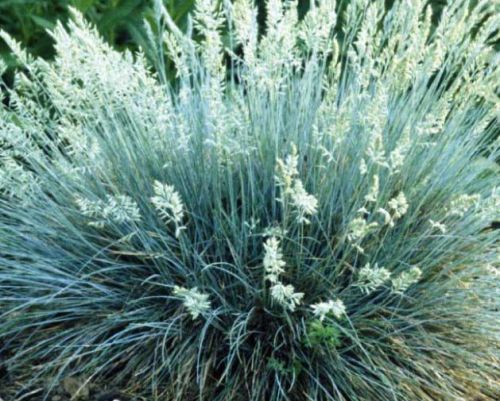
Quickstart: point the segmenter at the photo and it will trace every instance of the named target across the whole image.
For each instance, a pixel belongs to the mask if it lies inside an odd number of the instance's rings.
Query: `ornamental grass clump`
[[[498,399],[498,351],[500,335],[498,277],[500,232],[491,226],[500,216],[498,157],[498,56],[493,46],[499,38],[499,16],[492,1],[452,1],[432,26],[433,13],[424,1],[398,1],[388,10],[384,1],[357,0],[338,7],[333,0],[312,1],[310,13],[299,19],[296,1],[268,0],[265,11],[266,29],[258,30],[256,8],[250,0],[223,1],[199,0],[187,32],[181,32],[157,1],[155,25],[147,28],[154,58],[113,51],[76,12],[66,28],[60,25],[52,32],[58,54],[52,63],[31,57],[6,35],[2,35],[23,64],[0,118],[0,340],[10,375],[27,388],[49,382],[48,393],[59,380],[75,375],[90,383],[104,381],[152,400],[275,401],[282,400],[353,401]],[[178,74],[172,82],[165,71],[173,64]]]

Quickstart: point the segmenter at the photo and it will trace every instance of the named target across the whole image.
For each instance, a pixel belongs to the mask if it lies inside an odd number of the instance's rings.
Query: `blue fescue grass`
[[[319,1],[302,23],[297,21],[295,2],[268,1],[268,29],[259,37],[251,1],[233,2],[198,1],[192,24],[200,43],[177,30],[158,1],[158,26],[148,30],[159,57],[151,70],[141,55],[119,54],[107,47],[77,13],[67,30],[60,25],[53,33],[59,54],[53,63],[30,59],[6,36],[17,56],[25,62],[0,125],[2,175],[0,179],[0,338],[11,355],[7,363],[13,374],[28,378],[26,388],[49,376],[53,385],[68,375],[109,381],[155,400],[380,400],[462,400],[473,395],[493,400],[499,395],[495,369],[498,362],[498,231],[490,229],[499,212],[498,141],[491,140],[497,127],[498,56],[490,48],[498,32],[498,18],[488,1],[470,10],[468,2],[452,2],[434,32],[424,2],[397,2],[387,14],[383,2],[356,1],[346,7],[343,48],[334,38],[336,9],[333,1]],[[173,84],[161,73],[165,54],[174,61],[180,74]],[[229,49],[218,32],[224,24],[230,27]]]

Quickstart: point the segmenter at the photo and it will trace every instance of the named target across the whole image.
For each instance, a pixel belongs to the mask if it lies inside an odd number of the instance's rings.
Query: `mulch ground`
[[[146,401],[145,399],[120,392],[119,389],[109,386],[104,383],[92,383],[86,384],[85,378],[81,377],[72,377],[64,379],[56,386],[52,388],[49,395],[46,394],[51,385],[51,381],[47,380],[36,385],[30,388],[26,388],[26,383],[30,381],[30,377],[18,377],[8,370],[10,369],[4,361],[5,354],[2,355],[3,344],[0,341],[0,401]]]
[[[0,363],[0,401],[145,401],[144,399],[135,397],[121,392],[115,388],[109,388],[105,385],[89,384],[85,385],[85,380],[77,377],[68,378],[62,381],[58,386],[54,387],[47,397],[47,390],[51,384],[48,380],[44,387],[43,383],[28,389],[23,387],[24,380],[20,381],[10,376],[4,367],[2,368]]]

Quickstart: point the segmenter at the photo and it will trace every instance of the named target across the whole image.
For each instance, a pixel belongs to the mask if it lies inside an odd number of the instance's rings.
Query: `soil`
[[[47,395],[47,391],[50,383],[45,386],[41,385],[26,389],[23,388],[23,383],[8,377],[4,368],[0,373],[0,401],[144,401],[144,399],[132,396],[121,392],[117,389],[112,388],[108,388],[104,385],[89,384],[85,386],[85,381],[77,377],[68,378],[64,380]]]
[[[9,370],[7,365],[4,361],[6,357],[5,348],[0,340],[0,401],[146,401],[145,399],[126,394],[115,388],[110,387],[103,383],[86,383],[85,377],[70,377],[63,380],[47,395],[47,391],[50,387],[52,381],[48,380],[28,389],[25,384],[30,380],[30,377],[17,377]]]

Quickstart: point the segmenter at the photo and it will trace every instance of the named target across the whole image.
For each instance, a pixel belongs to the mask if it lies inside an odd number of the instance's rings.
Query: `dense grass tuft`
[[[425,1],[397,2],[387,11],[383,1],[351,1],[342,17],[343,29],[336,28],[337,10],[334,1],[322,0],[299,22],[295,2],[268,1],[266,32],[257,32],[257,13],[250,0],[226,2],[199,0],[187,35],[179,31],[158,2],[156,7],[157,25],[148,30],[155,56],[155,67],[148,67],[143,56],[113,52],[76,12],[69,27],[53,30],[57,53],[54,63],[33,59],[3,34],[25,67],[17,76],[9,106],[0,111],[0,337],[11,374],[32,377],[27,387],[49,376],[53,384],[70,375],[111,382],[156,400],[260,401],[265,400],[357,401],[498,399],[499,296],[498,279],[500,233],[490,227],[499,218],[500,194],[496,160],[500,155],[499,141],[493,138],[498,125],[499,60],[491,45],[498,39],[500,14],[494,13],[493,2],[483,1],[473,8],[459,0],[445,9],[435,30]],[[173,83],[165,76],[166,57],[177,65],[178,77]],[[223,40],[219,32],[227,28],[231,34]]]

